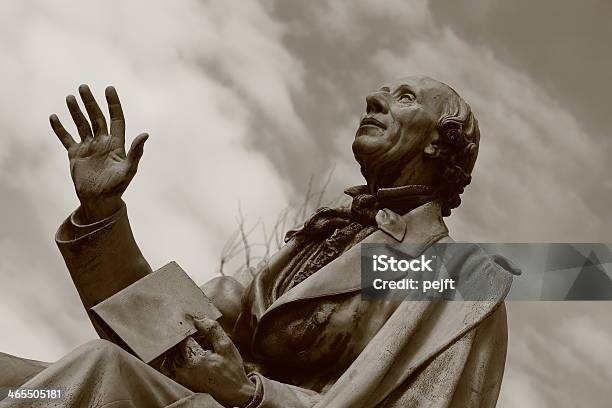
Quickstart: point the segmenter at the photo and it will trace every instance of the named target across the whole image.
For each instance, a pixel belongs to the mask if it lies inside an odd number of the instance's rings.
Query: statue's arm
[[[116,90],[109,86],[105,93],[110,118],[109,124],[87,85],[80,85],[79,92],[89,118],[86,118],[73,94],[66,97],[66,103],[78,131],[78,143],[63,126],[56,115],[51,115],[50,120],[51,127],[68,153],[71,177],[80,203],[79,207],[60,227],[56,236],[56,240],[83,303],[96,329],[102,338],[113,340],[101,321],[97,321],[90,308],[152,271],[134,241],[127,216],[126,207],[121,197],[136,173],[148,135],[144,133],[135,138],[128,153],[125,149],[125,121],[122,109]]]
[[[77,222],[79,209],[72,214],[59,227],[55,239],[83,304],[94,326],[100,337],[110,340],[114,340],[113,336],[107,330],[104,325],[91,311],[91,307],[118,292],[151,272],[151,268],[143,256],[134,239],[128,218],[125,203],[111,216],[94,223],[84,225]]]

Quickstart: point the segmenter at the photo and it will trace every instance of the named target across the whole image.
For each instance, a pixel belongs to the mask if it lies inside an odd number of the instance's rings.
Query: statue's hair
[[[463,192],[465,187],[471,183],[471,172],[474,166],[478,150],[480,135],[477,119],[472,112],[470,107],[453,89],[449,87],[451,91],[443,107],[443,111],[438,122],[438,130],[439,138],[433,142],[435,150],[425,153],[439,161],[440,165],[436,182],[437,186],[436,193],[442,204],[442,216],[449,216],[452,209],[458,207],[461,202],[460,196]]]

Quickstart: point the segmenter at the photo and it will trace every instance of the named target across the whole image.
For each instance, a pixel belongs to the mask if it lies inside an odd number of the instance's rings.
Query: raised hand
[[[121,197],[134,176],[143,153],[144,144],[149,136],[144,132],[135,138],[127,155],[125,149],[125,120],[116,90],[111,86],[107,87],[105,93],[110,115],[110,133],[105,117],[87,85],[80,85],[79,93],[86,109],[90,122],[86,118],[73,95],[67,96],[66,103],[77,128],[81,140],[78,144],[61,123],[56,114],[50,116],[51,127],[68,152],[71,175],[81,206],[84,222],[93,222],[108,217],[121,207]]]

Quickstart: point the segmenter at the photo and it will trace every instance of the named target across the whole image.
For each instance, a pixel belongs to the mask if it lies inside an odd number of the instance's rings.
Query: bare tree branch
[[[324,182],[320,191],[313,191],[314,177],[309,178],[307,189],[302,203],[298,206],[289,206],[280,212],[272,228],[269,231],[260,219],[251,226],[247,228],[247,218],[238,202],[237,230],[232,233],[224,245],[220,256],[219,271],[220,275],[226,275],[225,269],[230,263],[234,265],[228,274],[233,276],[246,270],[253,276],[255,270],[254,266],[260,261],[266,261],[272,254],[273,250],[279,250],[284,244],[284,236],[289,228],[295,228],[304,223],[311,213],[322,206],[326,192],[331,182],[335,167],[334,165],[327,174]],[[344,199],[340,197],[324,205],[332,206],[336,203],[343,203]],[[238,256],[242,256],[243,262],[238,261]],[[238,268],[235,263],[239,262]]]

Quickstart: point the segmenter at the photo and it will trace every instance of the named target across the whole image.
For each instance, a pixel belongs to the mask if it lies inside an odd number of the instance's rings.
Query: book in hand
[[[199,318],[205,317],[216,320],[222,315],[196,284],[176,262],[171,262],[163,267],[144,277],[93,307],[92,311],[101,318],[141,360],[148,364],[171,349],[179,343],[197,332],[192,317]]]

